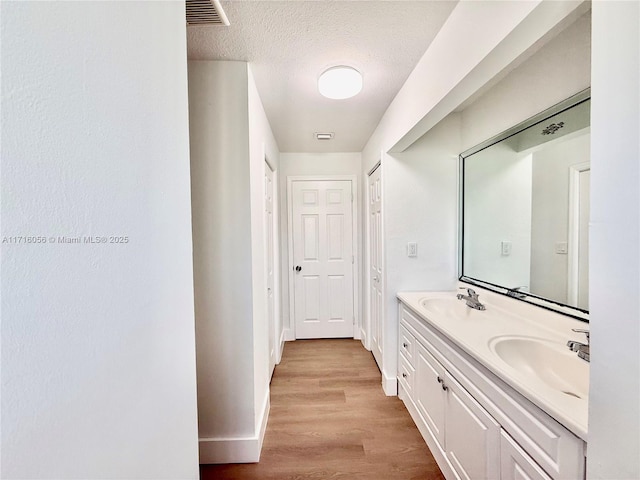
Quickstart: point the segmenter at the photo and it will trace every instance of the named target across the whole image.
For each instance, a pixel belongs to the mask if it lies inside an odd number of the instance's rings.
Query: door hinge
[[[355,316],[352,317],[353,325],[357,324],[356,323],[355,320]]]
[[[354,261],[354,256],[352,256],[352,264],[353,266],[355,262]]]

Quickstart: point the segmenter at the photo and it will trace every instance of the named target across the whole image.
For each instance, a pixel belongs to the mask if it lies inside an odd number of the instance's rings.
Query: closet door
[[[369,262],[369,330],[370,346],[374,357],[379,367],[382,368],[383,306],[382,298],[383,286],[383,276],[382,217],[382,200],[381,167],[380,165],[369,175],[368,182],[368,240]]]

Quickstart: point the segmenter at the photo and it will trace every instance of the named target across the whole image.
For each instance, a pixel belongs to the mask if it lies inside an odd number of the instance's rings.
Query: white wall
[[[383,386],[387,394],[394,394],[396,387],[398,328],[396,294],[401,291],[429,290],[438,291],[454,289],[457,281],[457,184],[460,117],[453,113],[404,152],[385,156],[382,162],[383,191],[384,267],[383,271],[385,288],[383,302],[385,321],[383,325]],[[407,242],[416,242],[418,246],[418,257],[407,257]]]
[[[459,106],[481,90],[526,53],[536,49],[542,43],[541,39],[562,28],[588,10],[588,3],[580,1],[555,1],[525,0],[505,2],[485,1],[481,0],[459,2],[390,106],[377,129],[385,131],[389,145],[385,150],[402,151]]]
[[[269,346],[265,291],[264,216],[264,183],[265,155],[278,169],[278,151],[247,64],[243,62],[193,61],[189,63],[189,87],[195,294],[197,349],[199,434],[201,463],[257,462],[268,415]]]
[[[45,244],[2,244],[2,478],[165,479],[198,479],[196,400],[185,28],[183,2],[1,2],[2,83],[2,236],[44,236]],[[58,237],[128,236],[126,244],[62,244]]]
[[[588,131],[576,132],[580,135],[567,139],[561,138],[552,144],[545,144],[545,148],[533,153],[533,188],[531,222],[531,292],[563,303],[568,303],[568,255],[555,253],[556,242],[568,242],[569,232],[569,190],[571,166],[590,161],[590,136]]]
[[[291,317],[289,308],[290,304],[289,279],[288,274],[292,266],[289,265],[287,188],[287,177],[292,176],[339,175],[356,175],[359,195],[357,203],[358,216],[357,223],[360,227],[356,233],[356,245],[362,245],[362,226],[363,205],[362,201],[364,189],[362,185],[361,158],[361,153],[300,153],[282,152],[280,156],[279,196],[280,212],[281,271],[282,305],[281,311],[285,337],[286,340],[294,340],[293,321]],[[361,324],[362,314],[362,303],[358,307],[359,314],[357,320],[359,326]],[[362,265],[362,248],[359,248],[358,265]],[[361,272],[359,284],[362,285]]]
[[[587,469],[589,479],[640,479],[640,295],[640,174],[640,146],[638,137],[640,122],[640,2],[604,2],[598,1],[593,3],[593,23],[591,189],[590,265],[591,365],[589,424],[589,442]]]
[[[466,276],[513,288],[530,285],[531,246],[532,164],[532,154],[520,154],[512,149],[507,142],[502,142],[470,156],[465,160],[464,207],[464,272]],[[510,242],[511,253],[505,256],[502,251],[502,242]]]
[[[591,15],[590,10],[543,46],[539,50],[471,104],[464,109],[462,117],[462,143],[465,150],[474,146],[585,89],[590,86],[591,44]]]
[[[199,436],[202,444],[203,439],[250,437],[254,432],[252,262],[247,89],[247,67],[243,62],[197,62],[189,61],[189,100],[192,180],[192,201],[195,301],[197,346]]]

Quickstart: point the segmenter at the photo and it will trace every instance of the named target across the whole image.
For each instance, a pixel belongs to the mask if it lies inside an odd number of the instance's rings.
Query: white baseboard
[[[285,338],[285,333],[283,329],[279,341],[279,348],[276,357],[276,364],[278,364],[281,362],[284,348]]]
[[[371,348],[368,341],[365,330],[361,328],[360,331],[360,336],[361,342],[366,350],[371,351]]]
[[[248,437],[222,438],[199,438],[199,463],[204,464],[249,463],[255,463],[259,461],[270,409],[270,404],[269,393],[267,392],[266,400],[256,426],[257,431],[255,435]]]
[[[294,341],[295,339],[295,335],[293,330],[289,328],[285,328],[284,331],[284,340],[287,341]]]
[[[354,325],[354,340],[361,340],[361,330],[358,325]]]
[[[396,376],[391,377],[387,376],[383,369],[382,374],[382,384],[383,390],[386,396],[396,396],[398,393],[398,384]]]

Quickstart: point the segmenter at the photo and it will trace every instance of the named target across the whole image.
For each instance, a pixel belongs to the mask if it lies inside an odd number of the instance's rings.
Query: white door
[[[337,338],[354,336],[353,236],[352,187],[351,181],[300,181],[291,183],[294,297],[295,338]]]
[[[382,208],[381,167],[379,166],[369,175],[368,186],[368,200],[369,230],[368,234],[369,254],[369,316],[370,320],[369,331],[371,349],[378,366],[382,368],[382,303],[382,216],[381,212]]]
[[[266,289],[267,311],[267,317],[269,333],[269,370],[271,376],[275,368],[276,358],[275,321],[274,286],[274,217],[274,185],[273,178],[274,174],[269,165],[265,161],[265,210],[264,214],[265,230],[265,248],[266,272]]]

